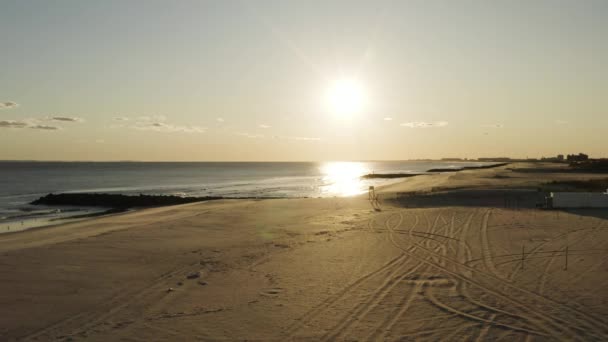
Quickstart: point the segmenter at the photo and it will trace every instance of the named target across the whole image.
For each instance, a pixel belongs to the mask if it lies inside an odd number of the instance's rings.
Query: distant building
[[[541,161],[550,162],[563,162],[564,160],[564,155],[560,154],[555,157],[543,157],[542,156]]]
[[[572,162],[577,162],[586,161],[589,159],[588,155],[587,155],[583,153],[579,153],[578,155],[574,154],[570,155],[571,154],[567,155],[567,161]]]

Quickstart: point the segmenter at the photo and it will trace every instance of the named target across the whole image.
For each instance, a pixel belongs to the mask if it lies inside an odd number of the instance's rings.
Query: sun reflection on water
[[[325,194],[337,196],[353,196],[363,193],[367,190],[361,176],[370,173],[364,163],[358,162],[329,162],[322,165],[320,169],[323,176],[323,181],[324,185],[320,190]]]

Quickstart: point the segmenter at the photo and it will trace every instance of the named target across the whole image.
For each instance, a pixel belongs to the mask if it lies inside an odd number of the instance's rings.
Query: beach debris
[[[175,289],[171,287],[166,290],[167,293],[175,291]]]
[[[205,281],[200,280],[199,279],[198,284],[202,286],[206,286],[208,283]]]
[[[180,281],[178,282],[177,283],[178,286],[182,286],[183,284],[184,283]]]
[[[195,272],[191,273],[186,276],[187,279],[195,279],[200,278],[201,274],[200,275],[200,271]]]

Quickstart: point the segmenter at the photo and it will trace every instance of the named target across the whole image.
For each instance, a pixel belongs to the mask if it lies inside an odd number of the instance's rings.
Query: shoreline
[[[606,210],[537,211],[525,197],[507,204],[495,189],[529,189],[548,181],[578,178],[551,164],[551,172],[527,172],[533,165],[522,163],[507,167],[414,177],[379,189],[381,211],[374,211],[365,195],[339,198],[227,199],[143,209],[0,235],[0,274],[6,275],[0,285],[1,340],[192,340],[202,337],[208,340],[318,340],[328,336],[335,340],[361,339],[387,327],[381,340],[396,340],[421,331],[433,340],[444,336],[437,328],[459,326],[470,317],[458,313],[446,316],[436,302],[456,308],[470,308],[468,288],[475,288],[477,301],[487,301],[512,315],[501,315],[492,310],[479,313],[490,316],[516,338],[523,339],[527,333],[510,327],[525,326],[544,334],[543,326],[524,319],[527,312],[543,310],[571,325],[555,333],[568,338],[584,306],[586,318],[606,322],[608,293],[601,290],[606,280],[605,272],[590,272],[603,263],[608,246],[608,230],[596,228],[608,221]],[[489,340],[504,336],[504,329],[487,329],[480,325],[470,325],[463,339],[473,339],[483,332]],[[563,270],[563,254],[566,240],[572,252],[567,271]],[[608,337],[606,331],[591,329],[582,338]],[[429,191],[433,196],[408,196],[403,194]],[[525,249],[525,268],[521,267],[522,244]],[[567,287],[568,307],[561,302]],[[399,319],[407,315],[416,319]]]
[[[93,214],[89,214],[92,216],[86,217],[68,217],[56,218],[47,220],[47,224],[39,225],[19,230],[15,230],[3,232],[0,232],[0,237],[12,235],[23,234],[40,230],[55,228],[67,225],[76,224],[95,220],[95,219],[111,217],[132,213],[137,210],[126,210],[124,211],[108,213],[107,211],[99,213]]]
[[[474,172],[488,172],[492,173],[497,170],[503,170],[491,177],[506,177],[501,174],[511,172],[509,166],[514,165],[520,168],[519,172],[535,174],[529,170],[559,170],[559,174],[571,175],[565,179],[540,181],[520,187],[520,189],[533,189],[542,186],[547,189],[553,183],[567,182],[571,179],[578,179],[581,175],[580,171],[573,173],[562,164],[554,163],[501,163],[489,165],[464,167],[446,172],[440,171],[430,172],[419,174],[373,174],[381,179],[394,180],[401,178],[393,175],[404,175],[403,180],[375,186],[380,198],[390,202],[396,198],[418,193],[432,193],[447,190],[465,189],[471,186],[466,184],[455,186],[454,178],[465,171]],[[108,209],[104,212],[72,216],[50,219],[48,224],[25,229],[0,233],[0,235],[21,233],[35,229],[55,227],[76,222],[88,221],[115,215],[122,215],[154,208],[177,207],[181,205],[211,201],[233,200],[233,201],[259,200],[334,199],[367,198],[367,193],[350,196],[315,197],[222,197],[218,196],[194,197],[184,198],[191,202],[141,206],[94,206]],[[37,201],[49,196],[60,198],[64,196],[77,198],[88,197],[93,198],[101,196],[107,196],[127,200],[140,197],[145,200],[149,199],[152,203],[158,198],[183,200],[183,197],[164,195],[129,195],[98,193],[63,193],[55,195],[51,194],[41,197]],[[602,179],[602,174],[590,172],[587,177],[590,181],[597,178]],[[497,184],[496,190],[505,190],[504,185]],[[113,210],[126,210],[121,212],[106,212]],[[76,202],[69,205],[81,205]],[[506,188],[513,188],[511,184]],[[389,178],[381,178],[387,175]]]
[[[166,176],[159,170],[147,168],[143,165],[138,166],[112,167],[112,170],[123,170],[125,175],[117,180],[110,178],[105,182],[101,166],[90,165],[83,168],[78,165],[62,162],[66,166],[50,166],[53,170],[51,179],[34,179],[25,183],[13,182],[6,183],[0,201],[0,232],[5,232],[10,225],[10,230],[21,229],[21,222],[25,221],[26,225],[39,226],[45,221],[105,210],[94,208],[84,207],[77,201],[74,208],[61,208],[61,213],[51,213],[53,207],[43,208],[27,205],[33,200],[50,193],[78,193],[87,192],[136,195],[140,193],[185,196],[202,196],[228,198],[277,198],[330,197],[366,193],[368,186],[383,186],[400,179],[360,179],[358,188],[342,191],[341,183],[334,187],[335,179],[339,179],[340,168],[328,171],[320,168],[324,163],[315,162],[311,164],[314,170],[301,167],[291,168],[283,165],[279,170],[273,171],[272,166],[247,167],[243,170],[235,173],[231,171],[226,176],[216,177],[210,172],[217,169],[213,166],[206,166],[201,169],[182,166],[177,167],[178,172],[170,173]],[[411,162],[401,161],[363,163],[363,172],[397,170],[409,170],[415,172],[432,168],[451,165],[460,166],[477,164],[477,163],[436,161],[431,163],[424,161]],[[27,163],[15,166],[14,173],[25,172],[36,166],[31,166]],[[81,176],[72,182],[70,174],[77,171]],[[256,177],[256,170],[263,170],[262,174],[268,173],[267,177]],[[290,176],[278,176],[286,171]],[[101,205],[103,207],[118,207],[115,205]],[[11,168],[6,168],[4,172],[9,172],[9,180]],[[144,179],[138,180],[138,174]],[[241,180],[232,182],[232,178]],[[210,163],[201,162],[204,166]],[[253,170],[250,177],[249,169]],[[183,177],[176,176],[183,173]]]
[[[477,170],[490,169],[509,165],[510,163],[499,163],[495,164],[476,166],[465,166],[458,168],[436,168],[430,169],[425,172],[421,173],[375,173],[363,175],[362,178],[367,179],[383,179],[404,178],[408,178],[413,177],[433,174],[437,173],[452,172],[456,172]]]
[[[403,200],[414,196],[415,200],[420,200],[417,196],[436,195],[440,197],[454,191],[484,190],[501,191],[527,191],[554,184],[576,182],[583,173],[573,173],[562,164],[548,163],[507,163],[507,165],[499,165],[474,169],[461,169],[457,171],[469,171],[470,177],[492,177],[499,182],[493,184],[477,185],[464,183],[460,181],[461,176],[468,173],[456,172],[436,172],[416,175],[416,177],[408,177],[400,181],[376,186],[376,190],[383,205],[406,207],[411,207],[412,203]],[[30,233],[43,230],[51,230],[67,226],[92,223],[109,218],[125,216],[157,210],[178,210],[183,207],[208,203],[243,203],[251,201],[263,201],[308,200],[316,202],[360,202],[367,206],[367,193],[341,197],[336,196],[332,197],[226,197],[181,204],[172,204],[156,206],[127,208],[123,211],[95,213],[88,217],[68,217],[49,220],[49,224],[19,230],[0,233],[0,243],[3,236],[11,236]],[[511,179],[502,174],[518,172],[530,177],[535,176],[535,181],[521,184],[513,183]],[[605,181],[608,175],[604,173],[584,173],[586,181],[591,182],[595,179]],[[542,170],[542,173],[531,172],[531,170]],[[515,168],[506,168],[510,165],[515,165]],[[121,208],[108,208],[108,210],[115,210]],[[558,178],[550,178],[557,174]],[[542,191],[550,191],[549,188]]]

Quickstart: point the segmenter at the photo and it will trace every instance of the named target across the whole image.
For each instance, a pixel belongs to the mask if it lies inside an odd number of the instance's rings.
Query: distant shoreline
[[[497,164],[477,166],[467,166],[459,168],[436,168],[428,170],[424,173],[409,174],[407,173],[391,173],[379,174],[373,173],[362,176],[362,178],[367,179],[384,179],[405,178],[444,172],[457,172],[471,170],[488,169],[505,166],[511,163],[499,163]]]
[[[457,172],[469,170],[489,169],[509,165],[509,163],[500,163],[498,164],[489,165],[475,166],[467,166],[460,168],[456,169],[452,168],[437,168],[428,170],[427,172],[431,173],[442,172]]]

